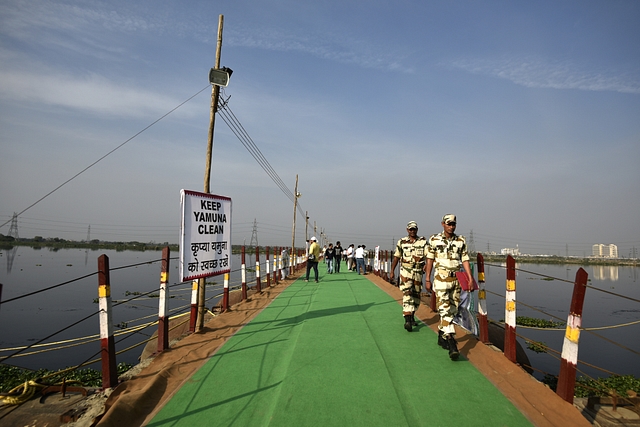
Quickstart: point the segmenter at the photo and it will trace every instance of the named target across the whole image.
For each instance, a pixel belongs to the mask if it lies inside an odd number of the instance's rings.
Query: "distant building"
[[[616,245],[612,244],[607,245],[603,244],[594,244],[592,247],[592,256],[602,258],[618,258],[618,249]]]
[[[509,255],[516,256],[520,255],[520,251],[519,250],[518,245],[516,245],[516,248],[505,248],[501,249],[501,254],[504,255]]]

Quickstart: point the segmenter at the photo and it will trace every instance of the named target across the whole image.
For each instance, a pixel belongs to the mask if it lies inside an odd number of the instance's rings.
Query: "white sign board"
[[[182,215],[181,226],[180,253],[179,269],[181,281],[186,281],[228,273],[231,271],[231,201],[229,197],[196,192],[182,189],[181,194],[181,211]]]

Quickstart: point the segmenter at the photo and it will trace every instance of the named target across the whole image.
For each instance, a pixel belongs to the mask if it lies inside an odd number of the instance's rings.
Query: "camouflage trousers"
[[[400,276],[399,289],[402,291],[403,315],[411,315],[417,310],[420,305],[420,294],[422,287],[422,274],[418,273],[411,273],[401,268]]]
[[[446,282],[434,279],[433,287],[436,297],[436,303],[438,312],[440,316],[439,330],[443,332],[444,335],[455,334],[455,329],[452,322],[458,312],[458,308],[461,300],[461,288],[459,282],[454,280],[455,281]]]

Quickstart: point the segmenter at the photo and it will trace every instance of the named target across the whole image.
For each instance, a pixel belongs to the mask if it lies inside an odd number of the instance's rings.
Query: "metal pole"
[[[215,114],[217,111],[219,91],[219,86],[213,85],[212,90],[210,114],[210,122],[208,134],[208,139],[205,171],[204,180],[204,193],[210,193],[211,160],[212,158],[214,132],[215,122]],[[204,325],[205,303],[205,278],[200,278],[198,289],[198,309],[196,327],[196,332],[201,331]],[[214,68],[220,68],[220,58],[222,42],[223,21],[224,19],[223,15],[219,15],[219,22],[215,63]]]

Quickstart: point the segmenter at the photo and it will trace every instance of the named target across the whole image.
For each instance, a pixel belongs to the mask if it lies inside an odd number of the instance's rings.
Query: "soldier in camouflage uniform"
[[[429,290],[433,289],[436,295],[440,318],[438,340],[438,344],[449,351],[449,357],[454,360],[460,356],[455,339],[455,329],[452,321],[458,311],[458,307],[460,303],[461,287],[455,275],[460,270],[461,264],[471,284],[472,276],[469,261],[469,257],[465,238],[455,234],[456,216],[452,214],[446,214],[442,220],[443,232],[433,235],[429,238],[426,256],[427,260],[425,268],[426,278],[425,286]],[[433,286],[430,280],[431,272],[435,266]]]
[[[414,315],[420,304],[420,294],[422,287],[423,270],[425,265],[425,257],[426,253],[427,241],[425,237],[417,237],[418,227],[416,221],[410,221],[407,225],[408,236],[400,239],[397,243],[391,268],[392,280],[392,284],[395,268],[399,261],[401,265],[399,281],[398,285],[403,294],[403,315],[405,320],[404,327],[408,332],[412,332],[413,326],[417,325]]]

